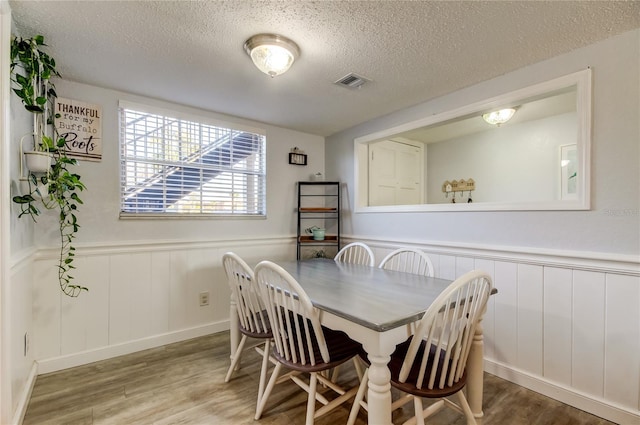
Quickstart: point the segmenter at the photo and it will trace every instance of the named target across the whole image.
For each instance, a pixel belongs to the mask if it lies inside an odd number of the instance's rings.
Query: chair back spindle
[[[434,270],[432,262],[426,254],[419,250],[411,248],[399,248],[386,256],[380,263],[379,267],[384,269],[434,277]]]
[[[270,331],[264,305],[261,301],[260,295],[256,291],[254,274],[251,268],[235,253],[228,252],[223,255],[223,265],[231,291],[236,301],[236,307],[240,326],[244,329],[253,333],[266,333]]]
[[[412,371],[419,367],[418,375],[415,384],[416,388],[433,389],[441,389],[452,386],[463,377],[476,326],[483,316],[492,287],[491,277],[481,272],[472,271],[453,282],[432,304],[419,322],[406,354],[399,376],[399,382],[405,382]]]
[[[334,258],[335,262],[340,262],[354,264],[367,265],[373,267],[375,264],[375,259],[372,249],[365,244],[360,242],[354,242],[343,247]]]
[[[299,284],[286,270],[274,263],[267,261],[262,261],[256,268],[256,278],[263,297],[265,301],[272,329],[276,350],[279,356],[290,362],[306,365],[314,365],[320,362],[330,362],[330,357],[319,318],[319,311],[313,307],[312,302]],[[313,348],[318,347],[322,358],[317,358]]]

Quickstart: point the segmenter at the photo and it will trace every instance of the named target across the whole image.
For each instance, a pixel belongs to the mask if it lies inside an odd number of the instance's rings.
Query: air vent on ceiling
[[[354,73],[350,73],[335,82],[335,84],[346,87],[352,89],[358,89],[362,87],[366,83],[372,81],[362,76],[358,75]]]

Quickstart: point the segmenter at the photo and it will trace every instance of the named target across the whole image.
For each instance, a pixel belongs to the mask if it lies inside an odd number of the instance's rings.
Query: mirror
[[[589,210],[590,104],[591,77],[588,69],[582,71],[476,103],[355,139],[355,212],[369,212],[532,210]],[[491,124],[482,117],[503,109],[513,109],[513,116],[505,123]]]

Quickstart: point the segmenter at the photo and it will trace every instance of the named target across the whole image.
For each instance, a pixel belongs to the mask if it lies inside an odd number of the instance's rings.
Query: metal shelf
[[[331,181],[311,182],[301,182],[297,184],[298,197],[297,212],[297,260],[307,258],[310,250],[305,251],[304,247],[321,247],[320,249],[311,252],[311,256],[316,256],[323,254],[331,259],[340,248],[340,210],[341,204],[340,183]],[[305,233],[305,228],[312,227],[311,220],[316,220],[315,226],[325,228],[330,226],[330,234],[325,235],[325,240],[315,240],[309,235]]]

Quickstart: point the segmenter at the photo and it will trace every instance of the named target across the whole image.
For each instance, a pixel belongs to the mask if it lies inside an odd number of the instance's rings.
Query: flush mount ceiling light
[[[245,50],[259,70],[272,77],[279,75],[287,71],[300,54],[299,48],[295,42],[285,37],[275,34],[259,34],[253,36],[246,41],[244,45]]]
[[[489,124],[498,126],[505,123],[511,119],[516,112],[516,108],[507,108],[487,113],[482,115],[482,118]]]

